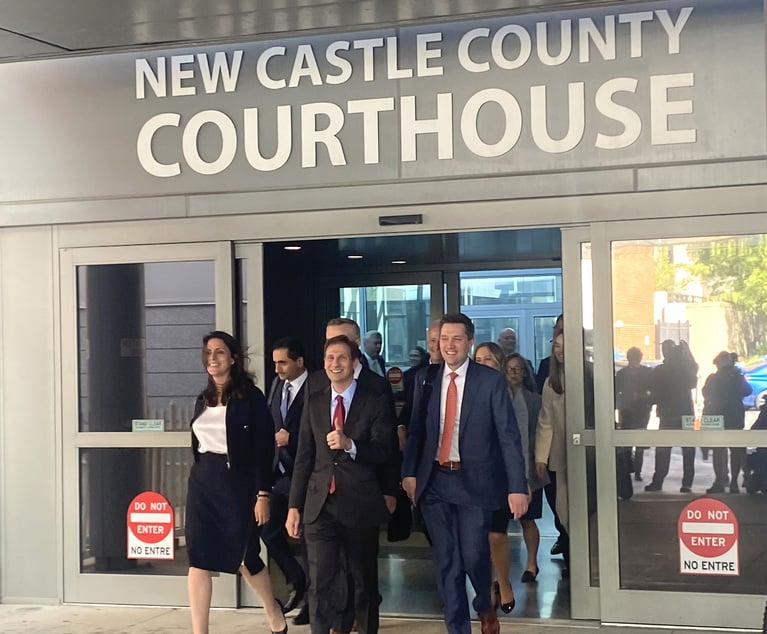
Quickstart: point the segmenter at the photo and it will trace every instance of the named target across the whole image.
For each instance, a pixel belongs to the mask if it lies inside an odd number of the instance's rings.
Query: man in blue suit
[[[473,362],[469,357],[474,338],[474,325],[462,312],[443,316],[440,326],[440,350],[445,364],[434,380],[425,418],[410,428],[403,463],[403,487],[414,502],[418,503],[432,539],[432,554],[439,591],[445,607],[445,621],[449,634],[471,634],[471,623],[465,583],[467,574],[476,593],[473,606],[480,618],[482,634],[499,634],[499,624],[490,598],[491,570],[488,536],[492,512],[507,503],[515,517],[521,517],[527,511],[528,491],[520,436],[505,379],[501,373]]]

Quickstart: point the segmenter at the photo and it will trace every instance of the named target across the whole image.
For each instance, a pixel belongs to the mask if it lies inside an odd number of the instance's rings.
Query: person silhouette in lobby
[[[677,345],[673,340],[667,339],[662,342],[661,347],[664,362],[652,370],[652,399],[656,406],[656,412],[659,419],[659,429],[682,429],[682,416],[694,415],[694,408],[691,391],[696,386],[698,366],[686,342],[682,341]],[[655,447],[655,470],[651,483],[644,487],[646,492],[661,491],[670,466],[671,447]],[[690,493],[694,477],[694,469],[695,447],[682,447],[683,463],[683,475],[680,493]]]
[[[628,365],[617,372],[615,379],[616,404],[619,414],[618,422],[621,429],[646,429],[650,419],[652,404],[652,369],[641,364],[643,356],[642,351],[636,347],[630,347],[626,354]],[[641,474],[645,447],[633,447],[633,456],[630,446],[626,450],[634,474],[634,478],[637,482],[643,480]]]
[[[718,370],[714,373],[708,376],[702,389],[704,401],[703,415],[715,415],[722,416],[725,430],[743,429],[745,424],[745,410],[742,399],[754,391],[743,375],[735,365],[732,354],[726,351],[720,351],[712,361]],[[745,471],[746,451],[745,447],[734,447],[729,449],[725,447],[713,447],[713,464],[715,479],[711,487],[706,490],[707,494],[722,493],[729,482],[729,493],[739,493],[738,478],[741,470]],[[728,452],[730,460],[730,469],[728,473]]]
[[[521,517],[528,510],[527,482],[519,432],[504,375],[468,359],[474,340],[474,323],[463,313],[452,313],[442,317],[440,331],[440,352],[445,362],[435,378],[424,421],[412,420],[403,462],[403,487],[413,501],[419,505],[432,540],[431,550],[439,592],[444,606],[444,618],[448,634],[471,634],[471,624],[466,582],[467,575],[476,593],[473,606],[480,619],[482,634],[498,634],[500,626],[490,598],[491,576],[489,533],[492,514],[505,500],[514,516]]]
[[[369,369],[382,377],[386,377],[385,361],[381,355],[382,343],[382,336],[380,332],[373,330],[367,332],[363,340],[363,352],[366,364]]]

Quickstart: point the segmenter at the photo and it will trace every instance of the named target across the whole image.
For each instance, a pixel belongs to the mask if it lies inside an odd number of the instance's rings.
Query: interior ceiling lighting
[[[284,250],[289,251],[298,251],[302,250],[302,246],[298,245],[287,245],[283,247]]]
[[[398,265],[402,265],[407,263],[406,260],[402,259],[397,259],[399,260],[393,260],[392,259],[391,264]]]
[[[358,260],[363,259],[363,255],[357,254],[352,254],[345,256],[348,258],[346,259],[354,260]]]

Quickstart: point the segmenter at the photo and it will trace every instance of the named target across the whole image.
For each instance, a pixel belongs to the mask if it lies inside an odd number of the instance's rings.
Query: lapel
[[[351,436],[358,425],[359,421],[363,419],[363,414],[366,403],[366,392],[364,386],[357,381],[355,393],[348,412],[347,411],[344,427],[344,432],[347,436]]]

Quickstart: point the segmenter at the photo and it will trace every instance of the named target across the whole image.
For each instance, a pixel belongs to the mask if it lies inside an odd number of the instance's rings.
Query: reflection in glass
[[[80,450],[80,482],[83,502],[80,515],[81,573],[106,573],[186,575],[188,567],[184,545],[184,523],[187,480],[193,457],[190,447],[177,448],[89,448]],[[126,520],[129,503],[139,493],[150,490],[161,493],[174,508],[175,522],[175,559],[171,561],[134,560],[126,557],[127,531]]]
[[[362,333],[373,331],[381,332],[383,345],[380,354],[383,358],[387,369],[396,366],[402,369],[410,368],[409,351],[416,346],[427,349],[426,335],[430,320],[430,284],[411,284],[409,285],[389,285],[373,287],[349,287],[340,289],[340,315],[353,319],[359,324]]]
[[[203,335],[215,328],[214,262],[210,261],[78,266],[78,339],[80,355],[79,372],[79,432],[131,431],[133,419],[165,419],[165,430],[186,428],[189,419],[179,420],[177,409],[191,403],[199,390],[201,377],[200,343]]]
[[[763,567],[757,563],[764,558],[765,496],[743,494],[747,442],[739,438],[739,430],[750,427],[758,415],[756,410],[763,388],[759,383],[767,332],[764,308],[767,303],[767,235],[723,236],[615,242],[612,246],[613,310],[613,348],[630,353],[626,359],[616,357],[616,424],[620,429],[687,430],[690,438],[679,447],[622,448],[627,476],[635,487],[632,502],[618,502],[621,588],[763,594]],[[739,559],[739,574],[725,574],[709,568],[705,573],[682,567],[680,514],[690,502],[705,493],[726,504],[739,527],[738,547],[727,556]],[[720,430],[730,447],[699,448],[695,430]],[[626,381],[627,366],[635,366],[636,381]],[[639,376],[649,376],[649,387]]]
[[[498,341],[500,333],[507,328],[515,329],[517,337],[516,351],[528,358],[537,370],[540,361],[549,355],[551,344],[551,332],[555,319],[561,313],[562,301],[561,269],[521,269],[517,270],[473,271],[460,273],[460,310],[473,320],[476,330],[475,341]]]

